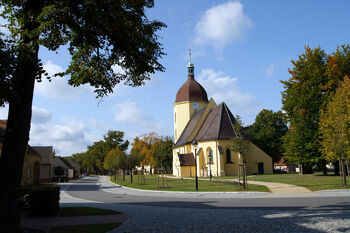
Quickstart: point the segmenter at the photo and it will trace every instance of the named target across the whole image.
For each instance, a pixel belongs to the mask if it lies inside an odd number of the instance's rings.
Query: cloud
[[[44,76],[41,82],[36,82],[35,87],[35,94],[38,94],[48,98],[61,99],[66,99],[77,98],[85,93],[93,91],[92,87],[85,85],[77,87],[73,87],[68,84],[68,77],[52,77],[52,81],[48,81]],[[57,73],[65,70],[58,65],[49,60],[44,66],[44,68],[50,76],[52,76]]]
[[[255,99],[251,94],[247,93],[241,91],[238,85],[238,77],[231,77],[220,71],[215,71],[212,69],[203,69],[197,77],[197,81],[204,87],[207,92],[209,98],[212,97],[217,104],[224,102],[228,105],[230,109],[233,114],[238,114],[245,118],[250,118],[254,117],[259,112],[260,108],[257,103]]]
[[[275,70],[275,64],[274,63],[270,63],[268,67],[267,66],[265,73],[266,71],[266,76],[268,77],[272,77]]]
[[[243,12],[243,5],[238,1],[233,2],[229,1],[223,4],[212,7],[205,11],[201,17],[199,22],[195,25],[195,35],[196,33],[195,42],[197,44],[208,44],[216,48],[221,49],[231,42],[236,41],[242,39],[245,31],[253,25],[253,24],[248,15]]]
[[[65,119],[62,124],[52,124],[54,125],[46,124],[31,123],[30,139],[29,144],[33,146],[47,146],[52,145],[56,151],[60,155],[70,155],[73,153],[81,152],[85,150],[87,145],[92,144],[92,141],[88,140],[88,134],[89,130],[83,122],[72,119]]]
[[[117,123],[121,123],[128,124],[128,128],[130,128],[130,134],[134,135],[138,135],[154,131],[161,134],[163,127],[163,123],[155,121],[153,117],[148,114],[137,106],[136,103],[128,100],[116,105],[113,109],[114,115],[114,121]]]
[[[49,122],[51,119],[52,114],[47,110],[44,108],[39,108],[35,106],[32,106],[32,118],[31,122],[34,123],[43,124]]]

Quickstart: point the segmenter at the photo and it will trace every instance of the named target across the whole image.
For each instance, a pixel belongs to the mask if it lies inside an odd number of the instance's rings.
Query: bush
[[[59,209],[59,202],[60,188],[56,186],[52,185],[31,185],[29,186],[25,186],[21,187],[20,194],[20,205],[21,209],[27,209],[30,216],[54,216],[58,213]]]

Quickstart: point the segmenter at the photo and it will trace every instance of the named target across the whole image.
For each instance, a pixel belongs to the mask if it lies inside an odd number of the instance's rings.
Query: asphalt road
[[[194,197],[186,195],[185,193],[174,196],[167,197],[158,193],[151,193],[147,195],[143,192],[129,190],[111,185],[101,186],[99,177],[86,177],[78,183],[75,183],[68,188],[67,193],[74,197],[106,203],[130,204],[135,205],[170,207],[184,208],[227,209],[278,209],[282,210],[293,209],[293,210],[300,209],[325,209],[335,209],[350,210],[350,196],[330,196],[332,193],[323,196],[291,197],[277,197],[270,194],[246,194],[246,198],[242,195],[236,197],[233,195],[227,198],[215,198],[216,194],[206,195],[199,193]],[[112,193],[109,189],[113,189]]]
[[[80,205],[111,209],[123,212],[128,216],[128,220],[119,227],[109,233],[134,232],[162,232],[167,233],[192,232],[245,232],[249,233],[284,232],[292,233],[296,232],[319,233],[350,232],[350,197],[349,192],[327,192],[303,194],[304,197],[292,195],[288,197],[265,193],[189,193],[173,192],[169,193],[132,190],[116,186],[110,183],[103,177],[87,177],[74,184],[61,184],[62,189],[66,189],[63,195],[61,205],[66,206]]]

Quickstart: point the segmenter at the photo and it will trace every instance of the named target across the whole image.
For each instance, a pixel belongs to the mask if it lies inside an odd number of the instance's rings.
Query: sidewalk
[[[41,230],[47,232],[53,227],[65,226],[84,225],[93,224],[116,223],[124,223],[128,219],[127,215],[123,214],[118,214],[114,215],[106,215],[84,216],[62,217],[30,217],[23,215],[21,217],[21,228],[31,228]],[[78,206],[82,203],[87,203],[82,205],[86,207],[88,203],[97,203],[99,202],[90,201],[77,198],[71,196],[67,194],[65,190],[72,184],[70,183],[64,183],[60,184],[61,188],[60,195],[60,207],[64,207],[67,203],[74,204],[71,206]],[[101,206],[96,206],[96,208],[104,208]],[[79,180],[70,182],[79,182]]]

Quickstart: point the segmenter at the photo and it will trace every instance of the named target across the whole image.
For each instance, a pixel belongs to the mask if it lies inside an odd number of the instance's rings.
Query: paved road
[[[284,195],[253,193],[238,194],[234,193],[173,193],[138,191],[127,189],[110,184],[104,177],[87,177],[79,182],[63,188],[68,188],[62,201],[67,205],[87,205],[108,208],[118,210],[127,214],[129,218],[124,224],[112,232],[350,232],[350,192],[320,192],[307,194],[303,196],[296,194]]]

